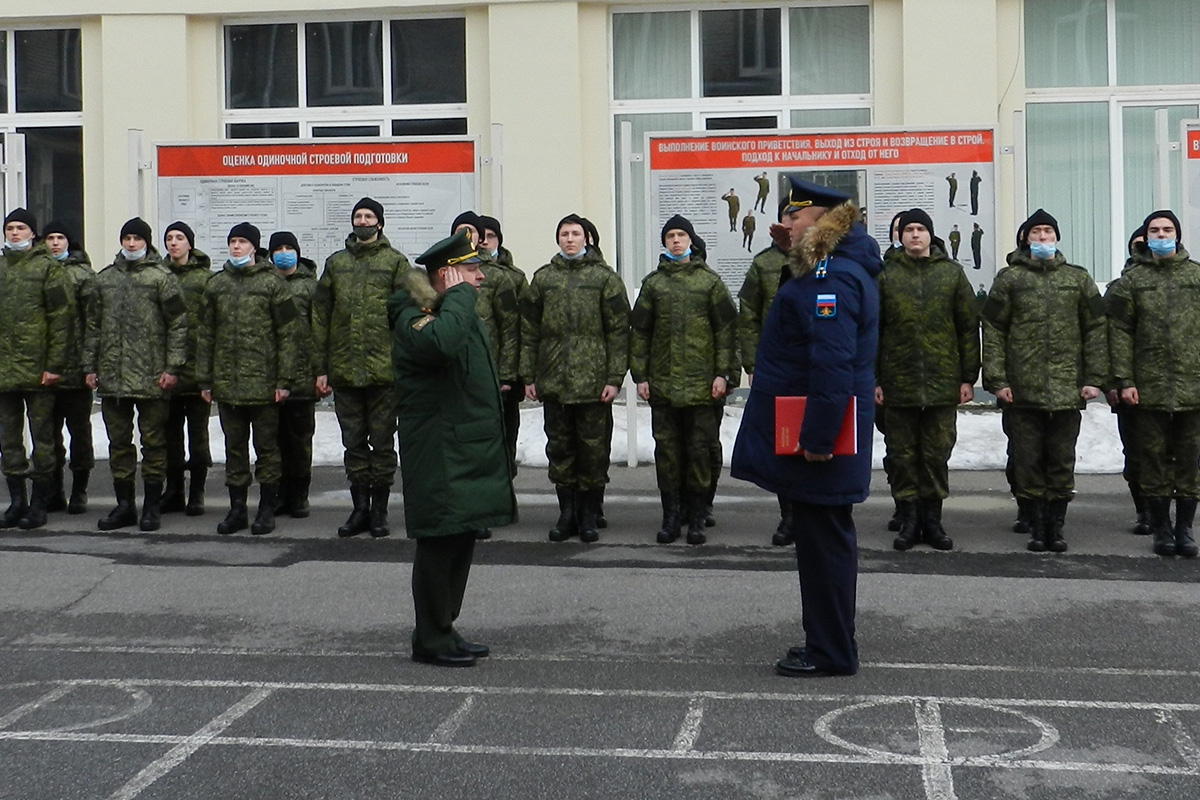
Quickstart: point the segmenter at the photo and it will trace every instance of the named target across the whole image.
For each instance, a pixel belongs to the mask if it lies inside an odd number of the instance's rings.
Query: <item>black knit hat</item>
[[[681,215],[676,214],[666,221],[661,230],[660,237],[661,241],[665,246],[665,238],[668,231],[673,230],[680,230],[686,233],[691,240],[695,241],[696,235],[693,225],[689,220]]]
[[[1061,240],[1061,235],[1058,220],[1050,214],[1040,207],[1020,226],[1018,233],[1018,246],[1024,246],[1028,244],[1029,233],[1033,227],[1043,225],[1052,227],[1054,231],[1057,240]]]
[[[892,219],[888,229],[889,241],[893,243],[900,237],[901,229],[899,226],[899,222],[906,212],[901,211],[896,213]],[[892,233],[893,227],[896,231],[896,239],[892,239]]]
[[[268,253],[273,253],[282,246],[289,246],[296,251],[298,258],[300,255],[300,247],[296,236],[291,231],[279,231],[272,234],[269,240],[268,249]]]
[[[472,210],[461,212],[453,221],[450,228],[451,235],[462,225],[468,225],[472,227],[481,238],[484,226],[482,218]]]
[[[187,224],[182,221],[176,221],[167,226],[164,232],[164,245],[165,243],[166,235],[173,231],[177,231],[183,234],[188,242],[189,248],[195,249],[195,235],[193,230]]]
[[[129,235],[134,235],[140,237],[148,244],[152,241],[152,231],[150,225],[140,217],[136,217],[127,221],[122,227],[120,231],[120,239],[122,240]]]
[[[36,217],[31,212],[24,208],[19,207],[14,209],[5,217],[4,222],[5,226],[11,222],[19,222],[28,226],[36,235],[37,227]]]
[[[58,220],[53,220],[44,226],[41,233],[41,238],[44,239],[52,234],[59,234],[67,238],[68,242],[73,243],[74,237],[65,222]]]
[[[935,232],[933,222],[929,214],[923,210],[918,208],[914,208],[902,213],[899,218],[898,225],[898,235],[902,236],[905,229],[909,224],[920,224],[924,226],[929,233],[932,241]]]
[[[1146,230],[1144,225],[1134,230],[1131,234],[1127,244],[1127,251],[1130,255],[1134,255],[1134,248],[1138,241],[1144,241],[1146,236]]]
[[[234,238],[241,238],[250,242],[256,251],[260,248],[261,236],[259,229],[248,222],[242,222],[232,227],[227,237],[227,243]]]
[[[556,226],[555,237],[556,243],[558,233],[565,224],[575,224],[583,228],[586,235],[587,227],[587,220],[576,214],[572,213],[561,219]]]
[[[1163,209],[1154,212],[1147,216],[1142,225],[1143,231],[1148,231],[1150,222],[1156,219],[1163,218],[1168,219],[1174,224],[1176,231],[1176,238],[1177,246],[1182,244],[1181,237],[1182,227],[1178,218],[1173,211]]]
[[[503,235],[499,220],[493,217],[484,215],[480,215],[479,220],[484,228],[479,232],[482,234],[484,229],[493,231],[497,239],[498,246],[503,244]]]
[[[372,211],[378,220],[378,225],[381,230],[384,226],[384,210],[382,205],[375,200],[369,197],[364,197],[355,204],[352,210],[351,219],[359,209],[366,209]]]

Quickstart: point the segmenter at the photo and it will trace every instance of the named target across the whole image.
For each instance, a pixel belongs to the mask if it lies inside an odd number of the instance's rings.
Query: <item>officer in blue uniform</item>
[[[732,475],[793,501],[792,532],[797,553],[805,644],[792,647],[775,665],[776,673],[792,678],[856,674],[858,666],[855,626],[857,546],[851,506],[866,499],[870,482],[874,385],[878,319],[878,294],[875,278],[883,267],[878,246],[859,221],[859,212],[848,197],[824,187],[793,179],[783,220],[791,232],[790,266],[793,277],[783,284],[764,323],[756,361],[755,376],[732,457]],[[808,396],[800,437],[803,455],[775,456],[775,397]],[[857,397],[857,454],[831,456],[848,402]]]

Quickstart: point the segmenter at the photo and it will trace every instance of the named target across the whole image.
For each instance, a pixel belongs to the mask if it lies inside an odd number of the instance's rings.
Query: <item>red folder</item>
[[[804,451],[799,446],[801,428],[804,417],[807,397],[775,397],[775,455],[802,455]],[[842,424],[834,441],[833,455],[857,455],[857,397],[851,396],[843,417]]]

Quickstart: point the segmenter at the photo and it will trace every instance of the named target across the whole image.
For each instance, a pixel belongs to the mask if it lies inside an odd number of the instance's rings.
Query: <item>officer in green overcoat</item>
[[[475,249],[464,232],[437,243],[416,259],[428,271],[428,277],[415,270],[408,272],[404,286],[388,300],[388,318],[393,330],[392,351],[406,534],[417,541],[411,577],[416,624],[412,636],[412,660],[447,667],[468,667],[489,654],[488,646],[466,641],[453,626],[460,613],[478,530],[512,523],[516,510],[505,445],[498,377],[482,322],[475,311],[475,294],[483,279]]]

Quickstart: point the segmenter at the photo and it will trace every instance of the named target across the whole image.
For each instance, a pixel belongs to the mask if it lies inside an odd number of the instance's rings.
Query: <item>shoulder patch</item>
[[[413,330],[420,331],[429,324],[435,320],[435,317],[431,314],[425,314],[414,322],[413,322],[411,326]]]
[[[837,317],[837,301],[836,294],[818,294],[816,298],[815,316],[819,318],[830,319]]]

